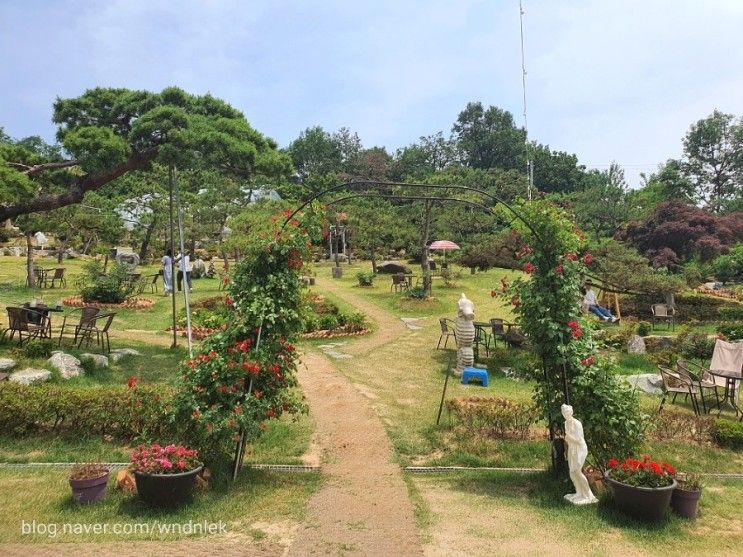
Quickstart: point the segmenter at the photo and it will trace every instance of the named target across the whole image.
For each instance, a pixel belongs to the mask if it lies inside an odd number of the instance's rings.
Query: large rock
[[[377,273],[392,274],[399,273],[410,274],[411,270],[403,264],[395,262],[387,262],[377,265]]]
[[[663,384],[661,376],[658,374],[640,374],[638,375],[623,376],[623,379],[639,390],[640,390],[646,393],[655,395],[663,393]]]
[[[635,334],[629,340],[627,346],[627,352],[631,354],[646,354],[646,346],[643,337]]]
[[[197,258],[196,260],[191,263],[191,274],[192,278],[201,278],[205,276],[207,271],[205,263],[201,258]]]
[[[131,267],[135,267],[139,265],[140,261],[139,256],[134,253],[117,253],[115,258],[118,264],[125,264]]]
[[[0,372],[7,371],[11,369],[16,366],[16,361],[12,359],[8,358],[0,358]]]
[[[9,380],[25,385],[28,385],[32,383],[48,381],[52,375],[51,371],[43,369],[25,368],[25,369],[15,372],[10,375]]]
[[[91,360],[97,368],[109,368],[109,359],[105,355],[97,354],[85,353],[80,356],[81,361]]]
[[[675,348],[675,344],[676,340],[675,337],[667,336],[649,336],[644,338],[647,352],[652,352],[673,351]]]
[[[111,361],[116,362],[127,356],[139,356],[142,354],[135,349],[127,348],[121,348],[119,349],[115,349],[111,351],[109,356]]]
[[[48,363],[53,367],[59,371],[60,375],[63,379],[68,379],[82,375],[84,371],[80,364],[82,362],[73,356],[60,351],[55,351],[48,360]]]

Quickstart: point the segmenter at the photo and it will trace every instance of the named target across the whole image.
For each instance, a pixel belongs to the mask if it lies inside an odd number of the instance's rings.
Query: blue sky
[[[255,127],[285,146],[306,127],[318,124],[332,131],[345,126],[359,133],[365,146],[384,145],[391,151],[439,130],[448,133],[459,111],[473,99],[508,109],[522,122],[518,0],[399,1],[117,0],[0,0],[0,125],[13,137],[38,134],[52,140],[51,105],[55,98],[76,96],[92,86],[116,86],[157,91],[172,83],[194,93],[212,92],[243,111]],[[614,160],[625,166],[629,181],[636,185],[639,171],[652,171],[657,163],[680,154],[682,137],[691,123],[717,109],[743,115],[743,0],[615,0],[524,0],[526,40],[529,136],[558,149],[577,153],[582,163],[603,168]]]

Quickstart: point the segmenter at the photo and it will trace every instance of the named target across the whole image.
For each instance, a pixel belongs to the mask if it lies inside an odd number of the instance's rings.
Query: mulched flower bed
[[[306,339],[323,338],[349,337],[350,336],[360,336],[368,333],[372,330],[366,328],[359,331],[352,332],[348,332],[340,330],[320,330],[307,333],[303,333],[299,336]]]
[[[147,298],[129,298],[126,302],[118,304],[94,302],[84,302],[81,296],[72,296],[63,299],[62,301],[65,306],[72,307],[96,307],[102,309],[128,309],[141,310],[150,309],[154,306],[155,302],[154,300]]]
[[[208,336],[215,333],[220,332],[226,329],[226,327],[217,328],[213,328],[193,326],[192,329],[192,339],[198,340],[202,340]],[[188,337],[187,328],[178,326],[176,329],[179,334],[183,337]],[[169,331],[167,332],[172,332],[172,326],[165,330]]]

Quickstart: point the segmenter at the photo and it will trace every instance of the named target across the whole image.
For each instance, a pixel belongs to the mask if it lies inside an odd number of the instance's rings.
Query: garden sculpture
[[[475,339],[474,312],[474,303],[462,293],[458,302],[458,306],[456,324],[456,338],[458,350],[457,355],[457,364],[456,371],[457,375],[461,375],[463,368],[473,366],[474,360],[473,343]]]
[[[577,492],[564,495],[565,499],[575,505],[582,505],[596,503],[597,499],[591,491],[586,476],[581,472],[588,453],[581,422],[573,417],[573,407],[564,403],[561,407],[562,414],[565,419],[565,438],[568,448],[567,453],[570,478]]]

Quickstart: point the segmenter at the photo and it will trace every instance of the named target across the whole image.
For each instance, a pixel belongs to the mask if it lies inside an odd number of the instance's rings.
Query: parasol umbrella
[[[429,246],[429,250],[439,250],[443,251],[444,255],[444,263],[446,260],[446,251],[457,250],[461,248],[455,243],[451,241],[447,240],[438,240],[433,242]]]

